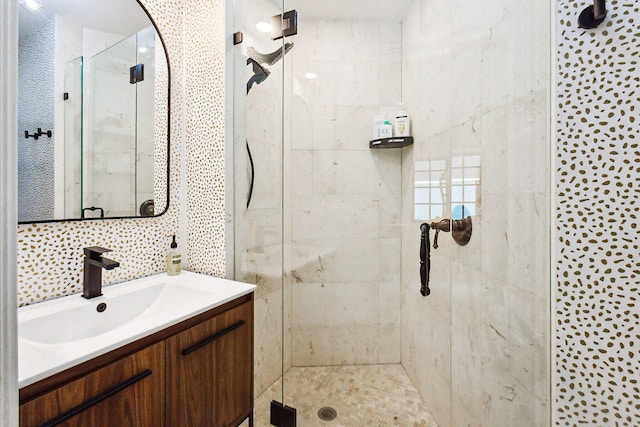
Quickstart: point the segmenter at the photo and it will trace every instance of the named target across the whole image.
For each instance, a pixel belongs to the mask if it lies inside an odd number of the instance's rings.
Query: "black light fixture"
[[[578,19],[579,27],[585,29],[592,29],[598,27],[604,20],[607,14],[605,0],[594,0],[592,6],[589,6],[582,11]]]

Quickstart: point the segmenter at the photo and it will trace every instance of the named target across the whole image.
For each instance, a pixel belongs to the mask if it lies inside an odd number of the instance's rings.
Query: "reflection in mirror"
[[[70,1],[40,0],[39,9],[31,9],[21,1],[19,28],[19,59],[18,216],[20,222],[28,222],[103,217],[108,218],[158,215],[166,209],[168,197],[168,67],[163,45],[149,18],[136,0],[76,0]]]

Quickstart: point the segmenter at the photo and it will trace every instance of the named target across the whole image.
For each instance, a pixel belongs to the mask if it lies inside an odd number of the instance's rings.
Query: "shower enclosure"
[[[227,116],[230,125],[227,163],[233,165],[227,182],[232,249],[228,254],[228,277],[256,284],[255,327],[255,396],[277,387],[276,405],[297,406],[288,377],[300,367],[339,366],[394,366],[413,383],[438,426],[482,425],[486,426],[550,425],[550,95],[550,44],[551,12],[549,2],[401,1],[325,1],[320,5],[297,0],[269,1],[245,0],[228,3],[234,18],[227,69],[233,89]],[[438,233],[438,247],[430,249],[429,297],[420,294],[420,224],[471,217],[471,237],[461,246],[445,230]],[[410,115],[413,144],[371,149],[373,117],[385,114],[391,121],[401,106]],[[337,402],[318,401],[316,406],[296,408],[299,425],[324,425],[316,413],[328,403],[336,405],[338,424],[346,409]],[[367,402],[365,392],[361,406],[368,408],[367,419],[376,425],[394,425],[380,402]],[[258,404],[255,419],[267,426],[270,418]],[[310,390],[321,380],[308,376],[304,382]]]

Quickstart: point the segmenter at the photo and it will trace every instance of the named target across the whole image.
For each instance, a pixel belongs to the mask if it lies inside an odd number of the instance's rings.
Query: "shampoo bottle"
[[[176,242],[175,233],[173,239],[168,252],[166,261],[167,265],[167,274],[170,276],[178,275],[181,271],[181,255],[178,250],[178,247]]]
[[[381,130],[384,123],[386,119],[384,115],[375,115],[373,121],[373,140],[381,138]]]
[[[385,120],[382,126],[380,134],[380,138],[392,138],[393,136],[393,128],[389,121]]]
[[[394,129],[396,137],[401,137],[410,136],[410,120],[409,116],[405,113],[404,109],[401,107],[398,113],[395,118],[395,129]]]

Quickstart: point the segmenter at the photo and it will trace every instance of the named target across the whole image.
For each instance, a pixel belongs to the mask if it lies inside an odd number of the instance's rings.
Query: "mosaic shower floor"
[[[301,427],[384,427],[391,426],[414,427],[438,427],[435,421],[401,365],[364,365],[360,366],[339,366],[290,368],[285,375],[285,404],[297,408],[297,425]],[[281,386],[279,380],[256,399],[255,406],[255,427],[270,427],[269,418],[269,407],[272,400],[281,401]],[[337,417],[331,421],[322,421],[318,415],[319,409],[329,406],[337,410]],[[242,426],[247,426],[247,421]]]

